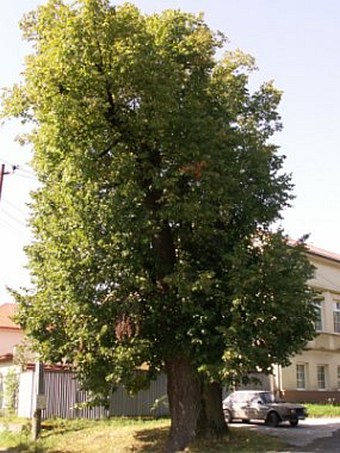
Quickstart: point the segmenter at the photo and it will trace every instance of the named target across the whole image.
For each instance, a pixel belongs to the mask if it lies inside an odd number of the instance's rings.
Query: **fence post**
[[[37,440],[39,436],[41,429],[42,409],[45,408],[44,382],[44,364],[38,360],[35,365],[35,391],[34,410],[32,420],[32,436],[33,440]]]

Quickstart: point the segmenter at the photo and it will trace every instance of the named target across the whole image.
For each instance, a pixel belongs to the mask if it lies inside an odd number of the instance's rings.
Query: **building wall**
[[[22,341],[23,337],[23,333],[21,330],[17,329],[4,329],[0,327],[0,356],[8,353],[12,353],[13,352],[13,348],[18,345]]]
[[[319,291],[322,297],[320,310],[321,318],[321,325],[316,338],[308,344],[306,350],[302,353],[293,357],[290,366],[285,368],[276,367],[274,375],[274,388],[282,390],[287,400],[305,402],[340,402],[340,332],[335,332],[334,321],[334,313],[337,301],[340,305],[340,260],[310,254],[309,259],[316,268],[315,275],[309,284]],[[302,388],[301,370],[303,370],[304,378],[304,388]]]
[[[294,394],[294,401],[303,401],[328,402],[330,399],[340,403],[340,383],[338,375],[338,367],[340,367],[340,354],[337,352],[323,351],[316,351],[310,350],[298,355],[293,358],[291,366],[282,369],[282,375],[283,389],[285,396]],[[297,389],[297,366],[303,366],[305,369],[305,388]],[[325,367],[325,388],[319,388],[318,381],[318,366]],[[311,394],[314,397],[311,399]]]
[[[18,406],[17,415],[20,417],[28,418],[32,417],[33,411],[34,384],[34,374],[33,370],[28,370],[21,372],[20,377],[19,389]]]
[[[338,261],[319,256],[309,255],[309,259],[312,264],[316,267],[315,272],[314,278],[310,282],[311,286],[319,288],[324,291],[329,291],[334,292],[340,294],[340,262]]]

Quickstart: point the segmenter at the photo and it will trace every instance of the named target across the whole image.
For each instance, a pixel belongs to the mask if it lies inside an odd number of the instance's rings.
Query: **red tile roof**
[[[320,248],[308,243],[305,243],[307,251],[308,254],[317,256],[334,261],[340,263],[340,254],[339,254]],[[291,246],[297,245],[298,241],[292,239],[288,239],[288,244],[293,245]]]
[[[336,253],[335,253],[319,248],[309,244],[305,244],[307,245],[308,252],[313,255],[315,255],[328,259],[338,262],[340,262],[340,255]]]
[[[5,354],[0,356],[0,363],[5,363],[14,361],[13,360],[13,354],[11,353],[7,353]]]
[[[2,305],[0,305],[0,328],[5,329],[11,329],[20,330],[20,328],[12,319],[16,311],[17,307],[15,304],[11,303],[6,303]]]

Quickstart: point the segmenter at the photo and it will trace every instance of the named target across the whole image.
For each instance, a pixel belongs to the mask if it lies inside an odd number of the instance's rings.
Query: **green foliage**
[[[296,353],[301,352],[309,340],[313,339],[315,335],[315,309],[312,302],[318,298],[317,293],[310,288],[307,283],[313,274],[313,267],[309,264],[304,243],[290,244],[279,232],[257,236],[256,241],[241,251],[238,257],[240,261],[231,276],[231,284],[235,292],[231,309],[231,322],[228,328],[222,327],[225,343],[234,346],[226,350],[223,358],[225,363],[223,374],[226,381],[235,384],[241,379],[252,369],[267,374],[271,373],[273,364],[289,365],[291,357]]]
[[[13,363],[16,365],[20,366],[22,370],[26,369],[28,364],[34,362],[38,359],[37,358],[33,351],[33,345],[31,339],[27,337],[24,337],[21,341],[19,345],[17,345],[15,349],[15,353],[13,359]]]
[[[10,368],[5,375],[3,380],[4,388],[3,394],[4,400],[4,404],[7,414],[11,415],[15,414],[17,407],[17,403],[19,387],[19,376],[16,370]]]
[[[271,234],[269,228],[292,199],[290,177],[282,172],[283,157],[268,140],[281,126],[277,107],[281,94],[272,83],[266,83],[253,93],[249,92],[248,79],[255,67],[253,58],[240,52],[228,52],[219,60],[215,54],[225,43],[224,37],[211,31],[201,17],[174,10],[147,16],[129,4],[113,7],[105,0],[81,0],[70,6],[60,0],[50,0],[22,21],[24,36],[33,44],[33,53],[27,58],[23,82],[7,92],[3,104],[4,114],[32,122],[33,129],[28,138],[34,149],[33,166],[42,186],[33,194],[31,223],[35,240],[27,249],[34,287],[25,294],[15,294],[20,307],[18,320],[35,342],[36,348],[45,361],[63,361],[74,365],[86,386],[104,397],[119,383],[124,383],[132,392],[146,384],[134,370],[146,362],[150,379],[160,370],[167,358],[182,354],[191,357],[196,367],[210,379],[235,379],[235,375],[258,366],[267,371],[273,360],[285,364],[292,353],[299,351],[313,335],[311,300],[313,296],[306,284],[312,270],[303,254],[302,246],[290,247],[281,232]]]

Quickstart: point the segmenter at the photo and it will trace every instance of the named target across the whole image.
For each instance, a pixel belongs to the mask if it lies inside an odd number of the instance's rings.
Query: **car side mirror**
[[[262,400],[258,400],[257,403],[261,405],[263,404],[263,401]]]

